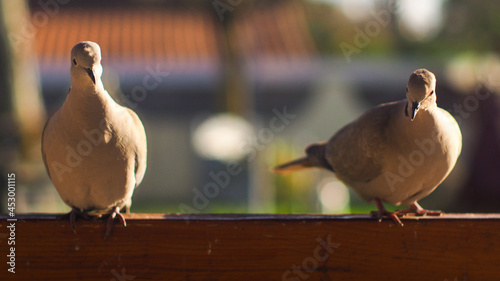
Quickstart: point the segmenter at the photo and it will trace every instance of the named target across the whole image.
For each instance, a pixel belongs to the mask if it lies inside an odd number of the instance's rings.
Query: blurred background
[[[453,114],[459,123],[464,139],[462,155],[448,179],[432,194],[420,202],[424,208],[455,212],[500,212],[500,206],[500,89],[500,2],[481,0],[399,0],[321,0],[299,1],[287,0],[79,1],[59,0],[37,1],[0,1],[0,175],[1,179],[0,206],[6,211],[7,173],[16,173],[17,212],[65,212],[70,210],[61,200],[46,173],[40,154],[41,132],[46,121],[63,103],[70,85],[70,50],[78,42],[88,40],[97,42],[102,48],[103,84],[116,101],[135,110],[144,122],[148,139],[148,168],[144,181],[134,192],[132,212],[216,213],[252,212],[283,213],[358,213],[376,209],[374,205],[366,203],[327,172],[312,170],[281,176],[273,175],[270,167],[302,155],[307,144],[328,139],[333,133],[374,105],[404,98],[408,76],[417,68],[427,68],[437,75],[438,105]]]

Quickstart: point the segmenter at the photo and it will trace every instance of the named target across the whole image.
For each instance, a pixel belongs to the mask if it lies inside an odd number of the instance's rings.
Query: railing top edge
[[[283,220],[287,221],[316,220],[362,220],[375,219],[369,214],[334,214],[330,215],[326,214],[187,214],[165,213],[134,213],[125,215],[126,220],[178,220],[201,221],[241,221],[264,220]],[[451,213],[438,216],[405,216],[405,219],[426,220],[500,220],[500,213]],[[21,214],[11,217],[5,214],[0,214],[0,220],[10,220],[14,219],[21,220],[59,220],[63,214],[29,213],[27,214]]]

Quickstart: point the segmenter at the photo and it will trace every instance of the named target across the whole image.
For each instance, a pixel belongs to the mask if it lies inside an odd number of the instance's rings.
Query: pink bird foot
[[[387,211],[380,200],[381,199],[375,198],[374,202],[377,207],[378,211],[378,215],[377,215],[379,222],[381,221],[383,216],[387,216],[392,219],[395,223],[400,225],[402,227],[404,226],[397,215],[391,212]]]
[[[408,214],[413,213],[417,216],[422,216],[426,215],[433,216],[440,216],[443,212],[439,210],[426,210],[421,207],[417,202],[415,202],[410,205],[408,209],[396,211],[395,214],[400,217],[404,216]]]
[[[107,227],[105,236],[104,240],[107,240],[111,234],[111,233],[113,226],[113,222],[116,217],[118,217],[122,223],[125,228],[127,226],[126,221],[124,217],[120,212],[120,211],[119,207],[114,207],[108,218]]]

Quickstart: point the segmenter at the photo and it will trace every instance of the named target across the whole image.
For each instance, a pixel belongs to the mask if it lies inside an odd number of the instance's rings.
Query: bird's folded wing
[[[131,116],[132,124],[130,124],[132,130],[131,137],[135,152],[135,167],[136,181],[136,185],[140,184],[144,176],[146,168],[147,162],[147,141],[144,127],[141,121],[137,115],[132,109],[126,108],[126,112]]]
[[[380,175],[383,171],[384,153],[387,147],[388,137],[388,131],[390,131],[391,116],[396,112],[397,103],[391,103],[378,106],[367,112],[358,119],[342,128],[329,142],[326,155],[338,177],[347,181],[368,182]]]
[[[48,175],[51,180],[52,180],[52,178],[50,174],[49,167],[47,162],[46,155],[44,148],[44,146],[45,132],[49,123],[51,117],[50,117],[45,124],[42,132],[41,145],[42,158]]]
[[[439,108],[439,111],[444,118],[442,119],[446,120],[446,125],[443,127],[447,130],[445,130],[444,134],[448,136],[455,145],[457,149],[455,152],[457,158],[460,154],[462,147],[462,135],[458,124],[455,118],[447,111],[443,109]]]

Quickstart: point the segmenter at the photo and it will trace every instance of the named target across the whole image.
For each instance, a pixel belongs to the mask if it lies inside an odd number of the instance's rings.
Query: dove
[[[417,201],[429,195],[449,174],[454,167],[461,152],[462,144],[462,135],[456,120],[445,110],[437,106],[436,88],[436,79],[434,74],[426,69],[418,69],[411,74],[406,88],[406,99],[399,101],[379,105],[366,112],[357,119],[343,127],[326,142],[312,144],[306,148],[306,156],[273,168],[276,173],[282,173],[316,167],[334,172],[337,178],[352,189],[367,202],[374,202],[377,207],[379,222],[385,214],[403,227],[399,217],[409,213],[420,215],[440,215],[441,211],[424,210]],[[383,202],[399,205],[406,205],[410,208],[392,213],[385,209]]]
[[[142,181],[146,170],[147,160],[147,142],[144,126],[135,112],[116,103],[104,88],[101,79],[102,71],[100,47],[97,43],[87,41],[76,44],[71,51],[71,87],[61,108],[50,117],[44,128],[42,136],[42,156],[48,174],[63,201],[73,209],[69,214],[71,225],[75,233],[75,216],[88,218],[91,211],[100,214],[109,214],[105,239],[110,236],[114,218],[118,217],[126,227],[126,220],[120,212],[123,208],[129,211],[134,190]]]

